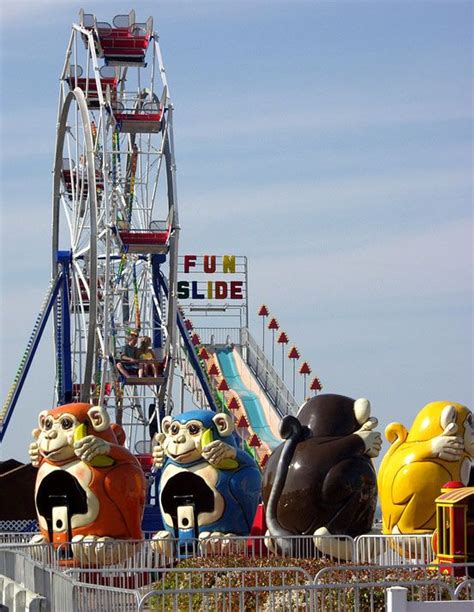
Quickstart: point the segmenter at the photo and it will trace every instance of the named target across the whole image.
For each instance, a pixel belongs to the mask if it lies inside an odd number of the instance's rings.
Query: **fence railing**
[[[470,578],[465,580],[464,580],[456,587],[455,592],[455,598],[458,599],[469,600],[474,599],[474,578]]]
[[[472,595],[472,579],[461,581],[451,576],[443,576],[428,566],[409,563],[399,566],[363,565],[330,566],[328,559],[320,561],[324,566],[315,573],[311,568],[315,559],[305,560],[307,568],[294,563],[295,559],[277,559],[278,565],[271,567],[256,566],[244,558],[241,565],[235,565],[236,557],[231,557],[229,565],[209,566],[210,559],[181,560],[181,567],[121,567],[85,568],[61,566],[49,567],[32,557],[30,547],[19,545],[13,550],[4,545],[0,549],[0,572],[47,598],[52,612],[68,610],[74,612],[120,610],[243,610],[326,610],[337,611],[356,610],[373,611],[385,609],[387,589],[395,585],[408,587],[411,601],[435,601],[465,599]],[[195,563],[195,567],[185,567],[189,561]],[[148,557],[147,562],[152,562],[154,558]],[[474,570],[472,565],[465,570]]]
[[[286,386],[286,385],[267,358],[265,354],[251,335],[247,328],[242,328],[241,333],[241,340],[244,357],[251,370],[282,418],[286,414],[297,414],[299,407],[295,399]]]
[[[203,344],[214,345],[226,345],[230,344],[239,345],[241,344],[241,328],[237,327],[224,327],[220,328],[214,327],[201,327],[194,329],[199,336]]]
[[[223,610],[234,611],[298,609],[313,610],[311,576],[301,568],[289,567],[271,569],[256,567],[229,567],[223,573],[222,568],[206,568],[201,570],[175,569],[168,576],[162,575],[154,586],[140,601],[139,610]],[[281,606],[285,601],[292,606]]]
[[[426,534],[414,536],[402,535],[387,535],[367,534],[357,537],[355,542],[356,560],[362,563],[376,563],[382,565],[397,565],[407,563],[417,563],[428,564],[434,561],[434,555],[431,542],[432,538],[431,534]]]
[[[184,559],[193,558],[207,559],[219,556],[229,557],[236,556],[250,560],[273,559],[319,559],[330,556],[333,565],[340,565],[348,562],[395,566],[400,565],[429,564],[434,561],[430,534],[418,536],[366,534],[354,539],[348,536],[323,536],[317,538],[324,540],[320,550],[316,548],[312,536],[286,536],[280,540],[263,536],[237,536],[215,537],[182,541],[174,538],[148,539],[141,541],[94,541],[74,543],[64,543],[57,547],[41,544],[30,544],[24,541],[27,534],[9,534],[8,540],[0,544],[0,549],[17,550],[45,566],[63,571],[75,567],[87,568],[118,567],[123,569],[140,567],[145,568],[169,567]]]

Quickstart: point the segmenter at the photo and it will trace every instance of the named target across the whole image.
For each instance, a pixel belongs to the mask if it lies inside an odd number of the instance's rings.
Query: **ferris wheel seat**
[[[147,35],[142,36],[138,35],[132,35],[128,29],[114,29],[105,35],[101,35],[101,30],[99,30],[99,39],[104,53],[110,49],[124,49],[128,51],[140,49],[141,50],[146,50],[148,46],[150,37]]]
[[[79,193],[82,195],[82,199],[86,199],[88,195],[88,181],[86,176],[82,177],[81,175],[78,176],[75,170],[62,169],[62,176],[66,191],[69,197],[73,197],[74,193]],[[104,185],[103,178],[101,174],[97,173],[96,180],[96,190],[104,190]],[[74,189],[73,186],[73,181],[74,183]]]
[[[153,377],[149,376],[145,377],[133,376],[129,376],[126,378],[124,378],[123,383],[124,385],[143,386],[151,386],[160,385],[164,384],[165,380],[164,376]]]
[[[72,76],[67,79],[71,89],[74,89],[76,86],[80,88],[85,92],[97,92],[97,84],[95,79],[88,79],[83,77],[77,78]],[[105,91],[106,87],[110,85],[110,89],[117,90],[118,78],[114,77],[109,78],[101,78],[100,81],[103,91]]]
[[[125,56],[121,55],[113,56],[104,56],[105,65],[113,67],[117,66],[122,67],[146,67],[145,56],[144,54],[140,54],[135,56]]]
[[[110,38],[128,38],[130,35],[130,31],[128,27],[119,27],[115,28],[106,22],[99,22],[97,25],[97,29],[99,36],[100,40],[106,40]]]
[[[83,90],[87,104],[89,109],[95,109],[100,107],[100,101],[96,83],[93,81],[86,82],[86,79],[77,79],[77,83],[72,79],[68,79],[69,85],[71,90],[74,90],[76,86]],[[110,87],[112,107],[115,104],[117,95],[117,79],[101,79],[102,91],[105,92],[108,85]]]
[[[162,112],[142,113],[115,113],[114,115],[117,122],[120,127],[120,131],[124,133],[157,133],[161,131],[161,126]]]
[[[150,474],[152,470],[154,461],[153,458],[152,454],[148,453],[137,453],[139,454],[135,454],[135,456],[139,462],[141,466],[144,473],[146,474]]]
[[[164,230],[159,231],[145,230],[118,230],[118,234],[125,251],[129,253],[138,253],[142,254],[153,253],[163,253],[167,252],[169,245],[169,239],[171,231],[171,226]]]
[[[144,65],[144,58],[151,39],[153,27],[153,21],[150,16],[145,23],[139,23],[135,21],[135,12],[131,11],[128,15],[116,15],[113,20],[113,26],[107,22],[98,22],[93,14],[87,14],[81,11],[80,16],[80,22],[83,27],[93,32],[95,37],[94,43],[97,54],[105,59],[107,65]],[[87,47],[87,37],[83,37]]]
[[[147,33],[145,36],[132,36],[128,30],[125,32],[113,30],[107,36],[101,36],[99,30],[99,40],[100,46],[99,53],[104,59],[107,65],[113,66],[124,65],[145,65],[145,56],[149,43],[150,37]]]

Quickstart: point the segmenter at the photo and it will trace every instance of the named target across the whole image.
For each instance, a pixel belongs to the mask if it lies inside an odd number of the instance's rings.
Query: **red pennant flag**
[[[300,355],[296,347],[294,345],[290,350],[288,354],[288,358],[293,359],[299,359],[300,357]]]
[[[299,371],[300,374],[304,374],[307,375],[311,373],[311,369],[308,363],[306,361],[301,364]]]
[[[249,446],[254,447],[260,447],[261,445],[261,443],[257,435],[255,434],[253,434],[249,442]]]
[[[208,360],[210,357],[205,347],[202,347],[200,351],[199,352],[199,357],[204,360]]]
[[[238,410],[239,408],[239,403],[235,396],[233,396],[228,404],[228,408],[231,410]]]
[[[268,329],[273,330],[277,330],[279,329],[279,325],[276,319],[275,317],[271,318],[268,325]]]
[[[209,375],[214,376],[215,376],[219,375],[219,371],[215,363],[213,362],[210,366],[208,370]]]
[[[229,387],[225,379],[222,379],[219,383],[217,389],[218,387],[218,390],[223,392],[225,391],[229,391]]]
[[[249,428],[249,424],[245,416],[243,414],[238,421],[236,427],[239,429]]]

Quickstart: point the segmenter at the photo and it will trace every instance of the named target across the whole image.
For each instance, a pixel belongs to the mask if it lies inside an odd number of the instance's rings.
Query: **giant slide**
[[[216,353],[222,373],[230,389],[237,393],[241,401],[251,428],[264,443],[272,450],[282,443],[279,433],[280,414],[267,398],[263,390],[236,348],[227,347],[223,349],[217,349]]]

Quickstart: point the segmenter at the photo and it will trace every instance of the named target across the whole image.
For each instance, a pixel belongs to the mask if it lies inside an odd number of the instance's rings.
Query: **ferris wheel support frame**
[[[169,260],[168,299],[169,308],[168,313],[168,320],[170,353],[169,366],[166,387],[166,398],[159,396],[159,405],[165,405],[165,413],[170,415],[171,409],[173,380],[175,367],[177,367],[177,294],[177,280],[179,235],[180,229],[177,202],[176,167],[174,151],[173,122],[173,107],[171,103],[168,108],[167,129],[167,138],[164,144],[164,153],[166,164],[168,191],[169,209],[173,211],[172,225],[170,239],[170,246],[168,254]]]
[[[69,403],[72,398],[72,379],[71,356],[70,327],[69,302],[69,281],[71,258],[70,252],[64,251],[57,251],[57,260],[61,270],[60,274],[61,278],[60,289],[57,299],[58,300],[57,307],[61,311],[55,313],[61,319],[61,330],[56,330],[59,337],[56,348],[57,358],[62,367],[62,373],[58,390],[58,403],[61,404]]]
[[[81,380],[80,401],[89,403],[92,380],[96,338],[97,304],[97,199],[93,141],[88,109],[83,91],[79,87],[67,93],[61,110],[57,128],[57,135],[53,179],[52,232],[53,236],[52,245],[52,278],[56,277],[59,273],[57,256],[59,239],[59,217],[61,202],[60,189],[62,165],[62,152],[67,129],[66,123],[70,107],[74,100],[77,105],[80,113],[84,134],[88,186],[90,233],[89,256],[89,286],[94,289],[90,291],[89,300],[89,321],[87,337],[87,346],[83,379]],[[58,341],[57,313],[55,319],[55,340]]]

